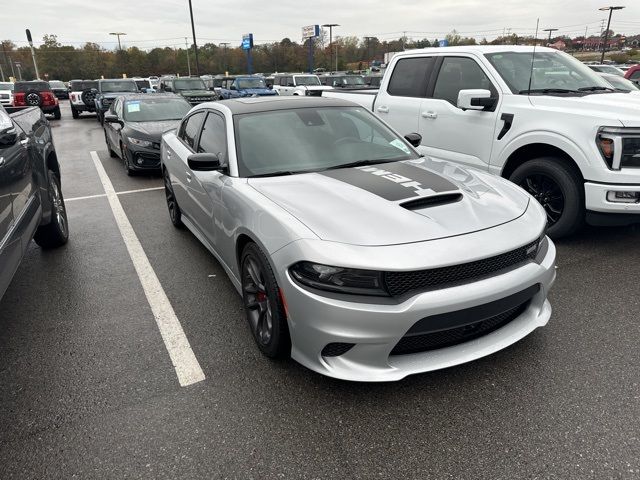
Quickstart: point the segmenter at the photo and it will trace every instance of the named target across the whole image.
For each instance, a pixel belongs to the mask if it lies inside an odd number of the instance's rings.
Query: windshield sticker
[[[400,140],[399,139],[395,139],[389,143],[391,145],[401,150],[405,153],[407,154],[411,154],[411,152],[407,146]]]
[[[127,113],[140,112],[140,102],[130,102],[128,103],[127,104]]]

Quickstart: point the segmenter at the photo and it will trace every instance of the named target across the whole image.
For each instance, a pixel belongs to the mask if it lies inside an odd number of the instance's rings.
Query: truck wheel
[[[57,174],[53,171],[49,169],[48,173],[49,181],[48,192],[52,207],[51,220],[49,224],[41,225],[37,230],[34,237],[35,242],[43,249],[49,249],[58,247],[67,243],[69,234],[68,229],[67,215],[63,197],[61,190],[61,185]]]
[[[61,113],[59,105],[54,111],[54,119],[56,120],[60,120],[61,118]]]
[[[534,197],[543,207],[547,214],[547,234],[552,238],[556,239],[570,235],[578,231],[582,227],[585,217],[585,206],[583,180],[575,170],[565,164],[561,159],[553,157],[542,157],[528,161],[516,169],[511,176],[510,180],[520,186]]]
[[[79,117],[79,113],[75,108],[71,107],[71,111],[73,119],[78,119]]]

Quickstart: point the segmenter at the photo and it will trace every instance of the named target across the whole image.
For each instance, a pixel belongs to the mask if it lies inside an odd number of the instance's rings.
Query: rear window
[[[96,81],[73,81],[71,82],[70,83],[70,87],[72,91],[82,91],[88,89],[98,88],[98,82]]]
[[[15,87],[15,92],[26,92],[30,90],[34,90],[39,92],[46,91],[50,91],[51,89],[48,82],[16,82]]]
[[[61,81],[49,81],[51,88],[60,89],[66,89],[66,88],[65,84]]]
[[[149,81],[145,80],[135,80],[135,82],[137,86],[139,89],[146,88],[150,88],[150,84]]]
[[[100,89],[102,93],[109,93],[132,92],[130,93],[138,92],[138,88],[135,82],[133,81],[105,80],[100,83]]]

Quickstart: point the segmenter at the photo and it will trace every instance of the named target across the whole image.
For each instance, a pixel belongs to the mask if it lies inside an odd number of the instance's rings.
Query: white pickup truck
[[[323,92],[323,96],[333,96],[353,101],[370,109],[402,134],[419,133],[422,137],[421,152],[432,157],[486,170],[511,180],[532,194],[544,207],[548,216],[548,233],[555,238],[575,233],[585,221],[595,225],[627,224],[640,222],[640,96],[617,92],[604,79],[571,56],[549,48],[537,48],[534,56],[533,47],[503,46],[475,46],[420,49],[397,54],[390,63],[378,91]]]
[[[323,91],[332,90],[330,86],[322,85],[318,76],[310,74],[276,74],[274,77],[273,89],[279,95],[290,96],[321,96]]]

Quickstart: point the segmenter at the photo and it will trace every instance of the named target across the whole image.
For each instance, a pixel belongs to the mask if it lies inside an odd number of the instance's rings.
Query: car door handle
[[[192,176],[190,172],[186,172],[186,178],[188,182],[191,182],[192,178]]]
[[[388,113],[389,111],[389,107],[385,106],[379,106],[378,108],[377,106],[377,111],[381,113]]]
[[[436,119],[438,115],[436,112],[430,111],[425,111],[427,112],[422,112],[421,115],[423,118]]]

